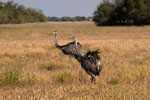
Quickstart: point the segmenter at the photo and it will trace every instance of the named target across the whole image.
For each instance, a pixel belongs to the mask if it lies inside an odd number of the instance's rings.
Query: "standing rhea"
[[[81,44],[77,42],[76,38],[73,38],[73,42],[71,42],[65,45],[60,46],[57,42],[57,39],[58,35],[57,31],[54,31],[55,37],[55,46],[59,49],[65,54],[68,55],[71,61],[72,64],[72,60],[71,57],[72,57],[78,57],[74,55],[77,55],[79,52],[82,56],[83,54],[83,50]],[[77,53],[76,46],[77,45],[78,52]],[[75,58],[77,59],[79,58]],[[76,41],[76,42],[75,43],[75,41]]]
[[[77,54],[79,55],[75,55],[78,57],[75,57],[80,59],[77,59],[80,63],[82,67],[86,72],[88,74],[91,76],[91,81],[94,82],[95,82],[95,77],[97,74],[98,76],[102,68],[100,61],[100,58],[98,54],[100,53],[100,52],[96,50],[97,51],[89,51],[84,55],[80,55],[80,53]],[[77,44],[76,47],[77,53],[79,51],[77,47]]]

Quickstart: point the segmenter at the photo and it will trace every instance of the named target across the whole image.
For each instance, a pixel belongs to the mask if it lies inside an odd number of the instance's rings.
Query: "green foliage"
[[[23,74],[22,70],[18,67],[14,68],[12,68],[8,70],[6,70],[2,75],[1,73],[0,80],[0,85],[8,85],[9,86],[20,85],[33,84],[35,81],[36,80],[35,75],[31,74],[33,75],[30,74],[29,73],[27,78],[23,78],[22,74]]]
[[[65,16],[60,19],[63,21],[69,21],[73,20],[69,17]]]
[[[119,83],[119,80],[117,79],[113,79],[109,81],[108,80],[108,84],[113,85],[115,85]]]
[[[0,2],[0,24],[13,23],[22,23],[37,22],[43,22],[47,21],[47,19],[44,15],[41,10],[38,10],[30,8],[26,8],[22,5],[18,5],[18,4],[11,1],[10,2],[4,3]]]
[[[94,13],[94,20],[97,25],[149,25],[150,23],[150,1],[148,0],[115,0],[115,3],[114,3],[107,1],[102,1],[104,2],[100,4],[97,9]]]
[[[59,76],[57,80],[58,82],[62,83],[66,81],[72,80],[72,77],[70,73],[66,73],[65,71],[65,73]]]
[[[0,84],[3,85],[14,85],[19,83],[19,80],[21,76],[21,71],[19,69],[15,68],[16,69],[10,69],[6,71],[5,71],[4,75],[1,75],[0,80]]]
[[[60,18],[56,17],[48,17],[48,20],[51,21],[74,21],[72,22],[77,21],[89,21],[91,17],[87,17],[81,16],[71,17],[65,16]]]
[[[102,2],[94,13],[94,15],[93,19],[97,25],[106,25],[111,23],[110,18],[111,20],[111,16],[114,10],[114,5],[109,2],[103,2],[103,4]]]

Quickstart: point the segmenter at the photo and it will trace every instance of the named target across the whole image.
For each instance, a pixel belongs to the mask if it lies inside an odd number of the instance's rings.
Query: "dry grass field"
[[[150,26],[144,26],[138,27],[134,26],[112,27],[97,27],[92,23],[50,23],[48,24],[30,24],[8,25],[0,25],[0,100],[150,100]],[[102,73],[101,71],[100,76],[96,77],[96,84],[91,83],[90,78],[81,67],[79,63],[74,59],[74,65],[76,66],[72,67],[69,57],[65,55],[59,50],[55,47],[54,42],[54,34],[51,33],[55,30],[57,30],[59,34],[58,37],[58,43],[61,45],[65,44],[71,41],[71,40],[66,39],[70,37],[75,36],[79,39],[78,40],[82,45],[85,50],[99,50],[102,52],[100,55],[103,66]]]

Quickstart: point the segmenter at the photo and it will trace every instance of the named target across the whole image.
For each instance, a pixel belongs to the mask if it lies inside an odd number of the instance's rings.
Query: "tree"
[[[41,10],[31,9],[33,8],[26,8],[22,5],[17,5],[19,4],[12,2],[14,1],[10,1],[6,3],[4,3],[0,2],[0,23],[4,23],[2,24],[9,23],[20,23],[35,22],[43,22],[47,21],[47,17],[43,14]]]
[[[69,17],[65,16],[61,18],[63,22],[64,21],[71,21],[73,20]]]
[[[93,22],[94,20],[96,24],[99,25],[106,25],[110,24],[111,25],[112,24],[111,19],[111,15],[113,14],[115,6],[113,6],[115,5],[110,2],[106,1],[105,0],[102,4],[101,2],[97,9],[94,13]]]
[[[104,1],[99,5],[97,9],[94,13],[94,20],[97,25],[149,25],[150,23],[150,0],[116,0],[112,2],[106,1],[108,2]]]

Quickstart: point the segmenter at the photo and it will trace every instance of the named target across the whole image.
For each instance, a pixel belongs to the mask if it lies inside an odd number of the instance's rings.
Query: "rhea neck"
[[[78,44],[77,39],[74,37],[72,37],[73,40],[75,44],[75,47],[79,57],[83,57],[82,56],[79,52],[77,44]]]
[[[76,49],[77,47],[77,40],[74,36],[73,39],[73,40],[75,43]]]
[[[61,46],[57,43],[57,40],[58,34],[55,30],[54,35],[55,33],[55,39],[54,43],[55,41],[55,45],[59,50]]]
[[[57,39],[58,35],[57,32],[53,33],[55,34],[55,45],[57,43]]]

